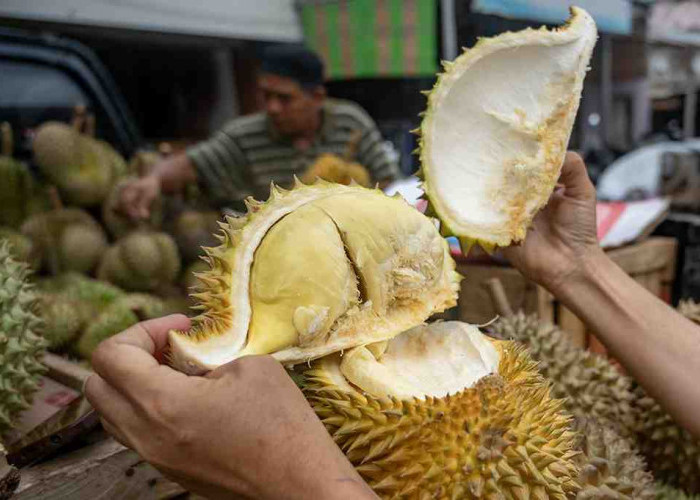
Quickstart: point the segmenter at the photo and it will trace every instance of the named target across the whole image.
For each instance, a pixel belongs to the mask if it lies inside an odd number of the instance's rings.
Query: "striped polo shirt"
[[[197,172],[198,181],[214,204],[222,206],[239,201],[249,195],[259,199],[267,199],[271,181],[283,187],[292,186],[294,174],[300,177],[320,154],[333,153],[343,157],[350,139],[360,137],[353,160],[365,166],[370,173],[373,182],[396,179],[400,177],[396,155],[384,142],[374,122],[364,110],[354,103],[326,98],[323,108],[322,126],[311,147],[303,151],[294,148],[290,139],[280,136],[272,127],[264,112],[233,120],[211,138],[188,149],[187,153]]]

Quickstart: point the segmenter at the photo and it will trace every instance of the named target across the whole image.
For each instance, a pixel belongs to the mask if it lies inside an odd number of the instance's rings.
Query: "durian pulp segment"
[[[387,339],[422,322],[433,313],[454,305],[459,280],[446,243],[431,221],[400,199],[389,197],[377,190],[318,182],[312,186],[299,185],[290,192],[273,190],[273,197],[264,204],[254,204],[245,219],[229,219],[224,226],[223,245],[208,251],[212,269],[200,275],[203,290],[196,295],[204,311],[189,334],[171,332],[171,349],[173,365],[186,372],[201,373],[246,354],[271,353],[283,363],[292,364],[304,362],[333,352]]]
[[[324,358],[319,362],[338,386],[345,389],[354,386],[363,392],[379,398],[391,396],[401,400],[423,399],[427,397],[442,398],[449,394],[454,394],[471,387],[480,379],[490,374],[497,373],[500,356],[494,344],[473,325],[457,322],[446,322],[418,326],[389,340],[384,351],[372,351],[371,346],[354,348],[340,356]]]
[[[595,23],[583,9],[572,8],[573,16],[566,27],[553,31],[529,29],[482,40],[447,66],[430,95],[426,115],[421,127],[421,159],[425,193],[447,231],[468,241],[478,241],[488,247],[505,246],[523,239],[534,215],[547,201],[557,181],[578,106],[584,77],[597,36]]]

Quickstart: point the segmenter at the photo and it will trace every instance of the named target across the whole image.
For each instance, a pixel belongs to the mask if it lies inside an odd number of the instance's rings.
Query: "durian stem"
[[[491,296],[492,301],[495,311],[501,316],[509,317],[513,315],[513,311],[508,299],[504,288],[499,278],[492,278],[487,280],[485,284]]]
[[[82,104],[79,104],[74,107],[73,113],[73,117],[71,123],[72,127],[79,133],[82,133],[84,128],[85,122],[86,106]]]
[[[13,137],[12,128],[9,122],[3,122],[0,126],[1,142],[1,146],[0,153],[4,156],[12,157],[13,152]]]

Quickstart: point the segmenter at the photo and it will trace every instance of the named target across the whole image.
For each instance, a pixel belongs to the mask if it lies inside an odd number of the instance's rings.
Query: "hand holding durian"
[[[304,488],[322,488],[324,498],[369,496],[300,397],[271,357],[293,369],[305,396],[337,445],[376,494],[388,498],[644,498],[642,483],[601,482],[596,459],[580,447],[579,433],[526,352],[511,341],[492,341],[473,326],[456,322],[423,324],[431,315],[455,305],[460,280],[441,233],[458,236],[465,252],[474,242],[487,249],[521,243],[507,251],[517,267],[550,290],[594,327],[619,360],[682,422],[700,431],[700,389],[682,369],[700,355],[697,329],[640,288],[610,262],[595,244],[595,196],[580,158],[564,156],[596,34],[594,22],[582,9],[572,9],[572,20],[561,30],[527,30],[484,40],[448,65],[429,98],[428,111],[422,125],[422,175],[430,213],[440,219],[440,227],[402,201],[371,189],[320,182],[286,191],[273,187],[268,202],[248,201],[248,215],[221,222],[220,246],[207,249],[208,270],[199,275],[199,313],[191,326],[174,317],[138,328],[109,340],[97,348],[94,361],[98,376],[91,379],[85,392],[103,416],[111,433],[197,493],[265,498],[311,496]],[[665,342],[661,333],[671,328],[678,342]],[[167,342],[169,366],[157,364]],[[558,179],[564,185],[553,194]]]

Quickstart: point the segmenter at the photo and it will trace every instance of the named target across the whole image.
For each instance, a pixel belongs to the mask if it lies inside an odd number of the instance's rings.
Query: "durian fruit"
[[[210,247],[217,244],[217,240],[214,235],[219,228],[218,223],[220,216],[219,212],[215,211],[202,211],[191,209],[186,209],[181,212],[174,221],[172,229],[172,234],[178,246],[180,254],[185,262],[191,262],[197,260],[197,258],[204,254],[202,247]]]
[[[11,429],[20,412],[29,407],[32,395],[38,389],[39,377],[45,370],[39,360],[44,351],[46,343],[40,335],[41,321],[36,314],[36,296],[32,285],[28,282],[29,270],[27,263],[15,261],[11,255],[9,245],[6,241],[0,241],[0,361],[0,426],[0,437]]]
[[[583,81],[597,36],[595,22],[583,9],[573,7],[566,26],[550,31],[545,29],[510,32],[491,38],[484,38],[453,61],[444,63],[445,70],[428,96],[427,109],[420,128],[420,153],[423,187],[430,204],[430,212],[440,217],[443,234],[459,237],[465,252],[475,241],[487,250],[522,240],[536,212],[546,204],[557,182],[578,107]]]
[[[209,264],[203,260],[197,260],[189,265],[184,272],[181,279],[181,287],[186,291],[194,291],[199,285],[198,275],[210,269]]]
[[[48,180],[58,188],[63,199],[71,205],[92,206],[100,204],[106,197],[111,187],[126,171],[126,164],[116,151],[106,143],[80,133],[70,126],[59,122],[45,122],[36,131],[33,144],[34,160]]]
[[[0,221],[0,225],[17,229],[28,216],[41,210],[40,195],[36,184],[26,164],[12,158],[13,150],[13,140],[11,126],[7,123],[3,123],[0,127]]]
[[[687,318],[696,323],[700,324],[700,305],[691,299],[686,300],[681,300],[677,308],[679,312]]]
[[[23,234],[31,238],[37,247],[43,267],[48,268],[52,274],[73,271],[89,274],[96,266],[107,249],[107,237],[101,226],[86,212],[80,209],[72,208],[65,208],[39,214],[29,218],[22,226],[21,230]]]
[[[102,219],[111,236],[117,239],[121,238],[133,230],[146,228],[154,230],[160,229],[162,225],[164,216],[162,196],[155,199],[151,207],[149,218],[143,221],[135,221],[126,215],[118,211],[121,197],[121,193],[125,186],[132,182],[135,178],[131,177],[122,180],[116,183],[105,200],[102,206]]]
[[[39,294],[39,305],[44,323],[42,334],[47,341],[49,350],[60,350],[78,337],[85,323],[90,317],[90,308],[86,304],[70,299],[65,296],[53,294]]]
[[[81,335],[76,345],[76,351],[83,358],[89,360],[94,349],[104,340],[132,326],[140,321],[160,317],[166,313],[166,307],[163,301],[157,297],[144,294],[129,294],[110,305],[98,316],[91,322]]]
[[[362,186],[369,187],[371,183],[371,179],[368,170],[360,164],[346,160],[336,155],[325,153],[319,156],[314,163],[309,166],[300,179],[303,183],[309,184],[312,183],[318,178],[331,182],[348,185],[354,182]]]
[[[688,494],[678,489],[664,484],[659,482],[660,483],[656,483],[656,493],[655,500],[700,500],[700,496]]]
[[[573,498],[580,489],[576,446],[577,436],[570,428],[570,418],[562,410],[562,401],[551,398],[548,386],[525,351],[511,342],[492,342],[471,325],[455,321],[416,327],[386,342],[356,348],[319,359],[305,372],[305,395],[335,441],[374,491],[383,498],[449,498],[558,499]]]
[[[656,479],[691,494],[700,494],[700,441],[686,430],[675,423],[671,416],[652,398],[648,396],[641,387],[636,387],[635,392],[636,398],[634,406],[637,413],[637,423],[636,430],[639,447]]]
[[[40,265],[40,256],[32,240],[26,236],[22,235],[20,232],[8,227],[0,227],[0,240],[7,240],[10,245],[10,251],[14,259],[20,261],[28,263],[32,269],[39,269]]]
[[[575,497],[580,500],[589,499],[609,499],[650,500],[654,499],[656,490],[651,473],[646,470],[646,464],[636,447],[633,439],[623,437],[616,427],[602,424],[592,418],[576,418],[574,425],[580,440],[577,449],[581,450],[580,462],[581,470],[578,482],[582,488]]]
[[[551,325],[540,321],[533,315],[528,316],[521,312],[512,316],[501,318],[490,327],[491,334],[498,339],[514,340],[524,345],[538,365],[540,372],[553,383],[552,392],[555,397],[564,399],[567,410],[578,417],[593,417],[601,423],[621,427],[621,432],[628,436],[633,433],[636,423],[636,415],[633,406],[635,399],[632,379],[622,374],[605,359],[590,352],[579,348],[570,342],[566,333]]]
[[[130,291],[155,291],[162,287],[172,284],[179,275],[181,266],[179,253],[172,237],[165,233],[140,230],[130,233],[107,250],[102,259],[97,273],[98,279],[108,281]]]
[[[287,191],[272,186],[270,199],[265,203],[248,199],[249,214],[239,218],[225,217],[219,247],[206,249],[211,269],[200,276],[201,289],[196,295],[202,314],[194,318],[191,332],[170,332],[170,346],[173,366],[188,373],[202,373],[243,355],[269,353],[285,364],[304,362],[333,352],[390,338],[428,318],[432,314],[455,305],[459,279],[446,242],[439,234],[433,222],[401,199],[387,196],[380,191],[319,181],[310,187],[297,182],[294,189]]]
[[[67,300],[81,303],[89,306],[91,316],[95,315],[116,300],[125,296],[126,294],[123,290],[109,283],[93,279],[76,272],[71,272],[40,280],[37,284],[38,289],[44,294],[62,295]]]

